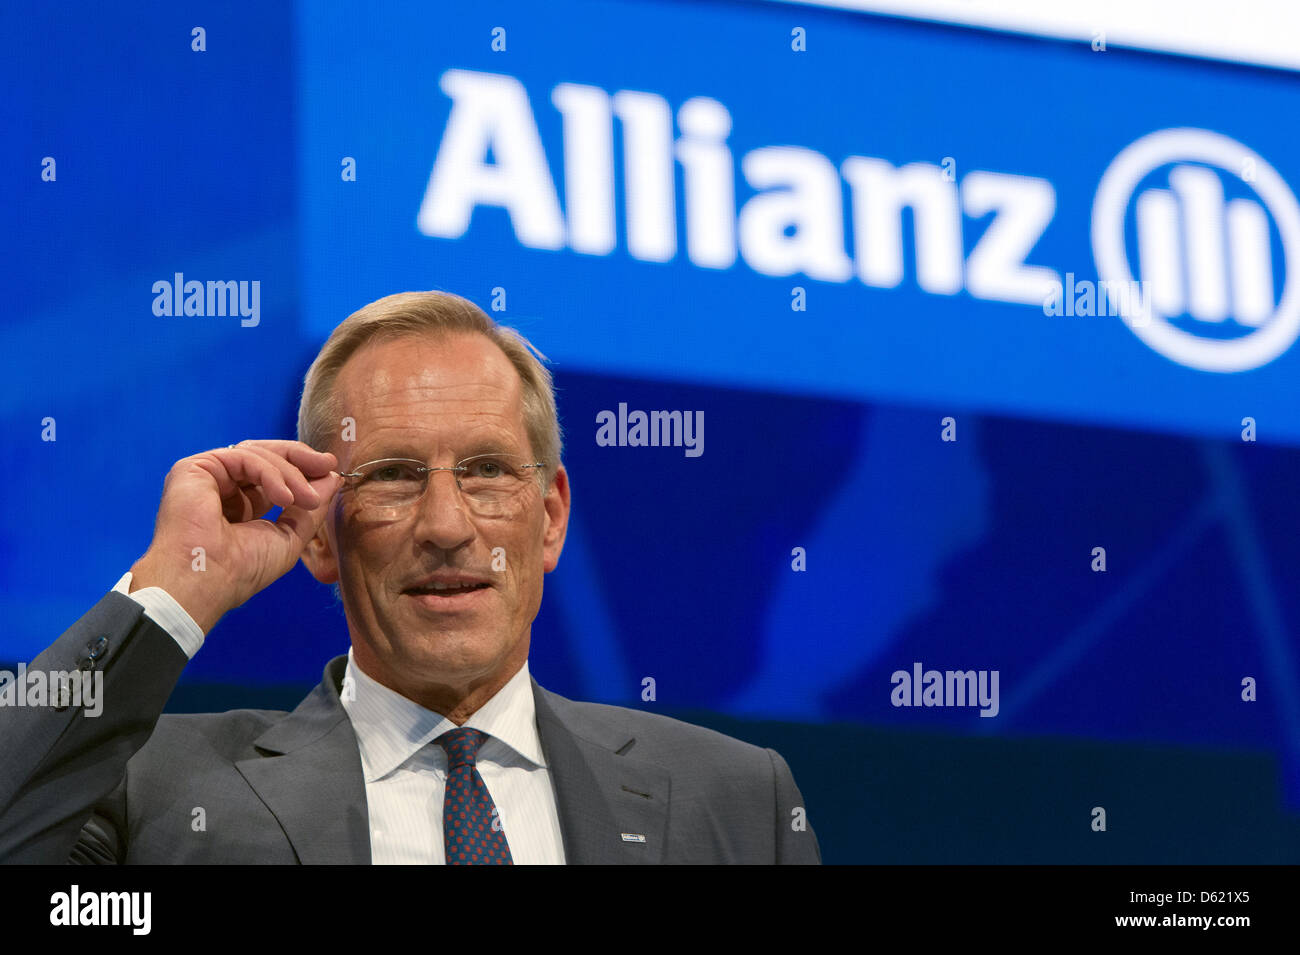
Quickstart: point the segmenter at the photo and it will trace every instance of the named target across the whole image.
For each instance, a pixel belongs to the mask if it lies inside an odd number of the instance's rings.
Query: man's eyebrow
[[[458,442],[452,446],[453,456],[456,460],[492,453],[521,455],[525,453],[514,439],[507,439],[483,437],[464,442]],[[427,463],[428,454],[417,451],[413,445],[401,443],[369,445],[360,444],[354,457],[357,464],[378,460],[393,459],[403,459],[418,460]]]
[[[398,459],[424,460],[424,458],[409,445],[377,445],[369,447],[362,445],[353,456],[358,464],[375,460]]]
[[[483,439],[461,445],[457,455],[461,459],[489,453],[508,454],[518,454],[522,453],[517,446],[517,442],[513,440],[489,439]]]

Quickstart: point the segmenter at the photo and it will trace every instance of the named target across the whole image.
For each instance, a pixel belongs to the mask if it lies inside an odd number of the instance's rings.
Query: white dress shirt
[[[433,740],[456,726],[440,714],[430,711],[371,678],[356,666],[350,649],[340,698],[358,739],[369,815],[371,858],[373,864],[445,864],[442,811],[447,773],[447,754]],[[463,724],[489,735],[478,754],[477,767],[497,809],[514,864],[563,864],[565,860],[554,790],[541,748],[527,661],[516,674]],[[191,659],[204,642],[202,630],[164,589],[150,586],[130,593],[131,572],[126,573],[113,588],[141,604],[150,618],[173,637]]]

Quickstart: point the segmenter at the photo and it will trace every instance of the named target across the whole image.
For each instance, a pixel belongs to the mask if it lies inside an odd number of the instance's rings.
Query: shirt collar
[[[352,723],[358,741],[366,782],[372,782],[389,774],[426,745],[456,726],[440,714],[425,708],[370,677],[357,666],[349,649],[341,701]],[[465,722],[465,726],[477,729],[500,741],[534,765],[545,767],[535,716],[535,706],[528,665],[526,660],[517,673]]]

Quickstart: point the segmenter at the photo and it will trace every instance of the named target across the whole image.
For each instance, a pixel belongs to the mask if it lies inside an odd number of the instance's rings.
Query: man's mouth
[[[409,596],[425,610],[439,613],[467,611],[476,607],[486,598],[480,593],[492,588],[491,582],[474,575],[443,570],[430,575],[405,589],[402,594]]]
[[[450,598],[471,593],[489,587],[488,583],[434,583],[427,585],[405,589],[404,593],[414,595],[433,595]]]

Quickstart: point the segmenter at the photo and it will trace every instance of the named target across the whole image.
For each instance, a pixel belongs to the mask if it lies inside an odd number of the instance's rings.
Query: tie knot
[[[463,765],[474,766],[478,751],[487,738],[487,734],[469,727],[459,727],[445,733],[434,741],[443,748],[448,757],[449,771]]]

